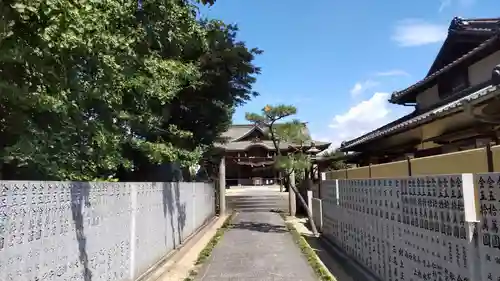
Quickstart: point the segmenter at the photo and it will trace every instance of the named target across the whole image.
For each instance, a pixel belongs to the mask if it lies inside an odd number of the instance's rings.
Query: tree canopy
[[[267,128],[277,154],[275,160],[275,166],[279,169],[287,173],[302,171],[310,167],[311,159],[304,150],[311,145],[311,140],[309,135],[305,133],[305,127],[304,123],[297,119],[287,120],[298,112],[295,106],[281,104],[276,106],[266,105],[261,111],[261,113],[246,113],[246,120]],[[284,143],[292,144],[290,153],[283,153],[280,144]]]
[[[120,170],[138,170],[141,166],[169,162],[178,162],[184,165],[196,163],[201,155],[230,124],[234,108],[257,95],[251,88],[260,69],[252,63],[261,50],[248,48],[236,38],[237,27],[215,20],[197,20],[197,1],[125,0],[92,1],[82,0],[65,1],[57,0],[6,0],[0,2],[0,130],[0,166],[3,179],[89,180],[114,178]],[[199,1],[203,4],[213,4],[213,1]]]

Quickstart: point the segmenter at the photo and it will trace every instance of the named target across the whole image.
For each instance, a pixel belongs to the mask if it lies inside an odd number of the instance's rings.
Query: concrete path
[[[282,219],[277,213],[265,212],[248,212],[237,214],[233,220],[233,227],[226,232],[222,239],[213,251],[211,257],[201,269],[197,276],[196,280],[201,281],[314,281],[318,280],[299,249],[288,232]]]

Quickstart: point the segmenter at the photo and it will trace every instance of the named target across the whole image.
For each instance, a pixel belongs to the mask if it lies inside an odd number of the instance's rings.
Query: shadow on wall
[[[180,192],[180,182],[164,182],[162,188],[163,202],[163,208],[164,218],[168,219],[171,227],[173,246],[174,250],[182,241],[182,233],[184,229],[186,222],[186,203],[181,203]],[[177,228],[177,238],[176,235],[176,230]]]
[[[181,193],[180,191],[182,178],[182,172],[173,165],[166,165],[161,167],[162,169],[156,170],[154,180],[162,184],[162,200],[164,217],[169,220],[171,228],[172,239],[174,250],[182,241],[182,234],[186,224],[186,203],[181,203]],[[75,234],[78,245],[79,253],[79,260],[83,270],[83,281],[92,281],[92,272],[89,266],[89,260],[87,252],[87,238],[85,234],[84,223],[84,209],[91,207],[89,196],[92,187],[89,182],[70,182],[71,205],[72,219],[75,226]],[[165,244],[168,238],[165,236]]]
[[[156,178],[163,183],[162,192],[164,219],[168,217],[172,233],[173,249],[177,248],[182,241],[182,233],[186,224],[186,203],[181,203],[180,184],[183,180],[182,172],[179,165],[171,164],[164,164],[161,168],[161,178]],[[176,230],[177,228],[177,237],[175,237]]]
[[[91,187],[88,182],[71,182],[70,185],[72,218],[75,226],[75,233],[78,245],[79,253],[79,260],[83,268],[83,275],[84,281],[92,281],[92,273],[89,267],[88,254],[87,256],[86,244],[87,244],[84,227],[83,216],[83,210],[90,207],[89,195]]]

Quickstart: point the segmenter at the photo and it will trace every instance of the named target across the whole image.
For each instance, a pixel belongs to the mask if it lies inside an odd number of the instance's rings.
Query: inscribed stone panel
[[[130,233],[130,188],[125,185],[110,183],[46,182],[13,182],[2,181],[0,185],[0,280],[10,281],[35,280],[90,280],[97,281],[126,279],[129,273]]]
[[[500,280],[500,236],[498,223],[499,219],[500,201],[500,173],[490,173],[488,174],[481,174],[476,177],[476,185],[479,190],[480,213],[481,215],[478,232],[479,232],[479,250],[482,280],[493,280],[495,281]]]
[[[402,258],[404,266],[404,274],[416,280],[433,280],[430,278],[457,280],[472,280],[468,262],[468,239],[466,231],[462,180],[461,175],[446,175],[444,176],[423,176],[410,178],[403,188],[402,192],[403,222],[405,226],[403,233],[403,240],[404,246]]]

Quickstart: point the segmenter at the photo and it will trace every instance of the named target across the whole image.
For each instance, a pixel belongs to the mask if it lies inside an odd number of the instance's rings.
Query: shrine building
[[[450,22],[448,34],[425,77],[405,89],[392,93],[389,102],[396,105],[413,107],[413,112],[379,128],[356,138],[342,143],[340,150],[346,153],[345,158],[347,162],[363,166],[403,160],[409,157],[423,157],[482,147],[498,143],[500,123],[500,18],[490,19],[469,19],[455,18]]]
[[[274,165],[274,159],[276,152],[272,141],[268,133],[268,129],[252,124],[235,124],[230,126],[229,130],[223,134],[224,143],[218,145],[219,149],[223,150],[223,154],[225,163],[226,186],[250,185],[266,185],[277,184],[280,175]],[[316,141],[310,141],[306,144],[286,143],[280,143],[280,149],[282,153],[293,153],[300,150],[306,153],[316,154],[328,148],[331,143]],[[309,131],[305,122],[304,125],[304,133],[309,136]]]

